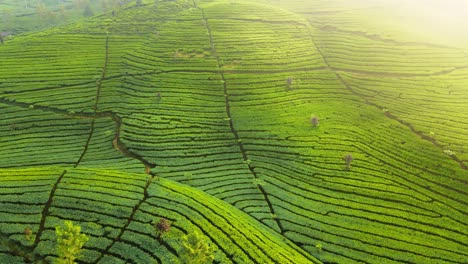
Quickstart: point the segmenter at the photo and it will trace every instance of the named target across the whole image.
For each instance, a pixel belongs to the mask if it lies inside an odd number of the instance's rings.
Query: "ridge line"
[[[230,129],[233,134],[243,158],[247,165],[250,172],[254,177],[254,179],[260,179],[255,171],[255,167],[251,165],[249,161],[248,156],[239,136],[237,131],[234,126],[231,113],[229,95],[226,80],[223,72],[220,66],[220,59],[217,53],[214,43],[211,29],[209,25],[208,20],[202,8],[199,7],[194,0],[193,1],[195,8],[199,9],[201,13],[206,28],[208,32],[211,49],[217,63],[218,72],[223,82],[224,94],[226,107],[226,111],[227,117],[229,121],[229,125]],[[256,183],[257,187],[262,194],[265,200],[268,205],[270,213],[272,216],[276,216],[276,214],[272,204],[268,196],[268,194],[260,183]],[[284,237],[285,230],[279,218],[277,217],[273,217],[274,220],[279,228],[280,234]]]
[[[101,92],[102,83],[105,78],[107,69],[108,62],[109,46],[109,36],[106,37],[105,48],[105,57],[104,64],[102,69],[102,73],[100,79],[95,83],[97,84],[96,91],[95,102],[93,108],[93,116],[96,116]],[[77,162],[75,163],[74,168],[78,167],[87,152],[89,145],[94,133],[95,123],[95,117],[91,122],[89,134],[83,150]]]

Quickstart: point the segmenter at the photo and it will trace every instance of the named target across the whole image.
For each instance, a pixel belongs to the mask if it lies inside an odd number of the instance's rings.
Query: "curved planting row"
[[[142,42],[150,37],[159,35],[157,26],[167,21],[160,20],[161,14],[172,14],[165,19],[172,19],[187,8],[169,2],[160,4],[156,7],[123,9],[113,15],[109,14],[63,27],[59,27],[40,33],[15,39],[6,45],[1,45],[2,58],[0,65],[0,96],[5,99],[43,106],[53,107],[72,112],[93,112],[96,94],[96,87],[108,79],[115,80],[129,72],[123,61],[124,56],[129,50],[136,49]],[[113,87],[106,87],[108,93],[113,93]],[[106,65],[106,75],[101,74]]]
[[[210,56],[209,43],[207,40],[205,28],[203,26],[203,19],[198,20],[178,21],[172,21],[165,23],[163,27],[159,29],[157,35],[153,34],[142,47],[129,53],[126,58],[130,73],[139,73],[147,71],[153,72],[166,71],[196,72],[211,71],[215,70],[213,58]]]
[[[404,78],[405,62],[417,62],[407,74],[420,75],[447,72],[464,65],[460,60],[426,69],[419,63],[429,51],[442,58],[445,50],[426,46],[401,65],[391,62],[395,55],[381,43],[371,47],[389,58],[371,57],[368,64],[379,63],[389,74],[376,73],[385,78],[371,81],[379,86],[370,87],[368,81],[373,69],[361,69],[359,42],[370,46],[368,37],[344,37],[340,31],[330,37],[321,35],[300,18],[283,10],[244,2],[234,5],[227,1],[167,1],[152,3],[130,8],[81,23],[18,39],[0,47],[0,52],[12,51],[2,65],[12,65],[16,54],[22,63],[0,80],[1,141],[0,168],[0,258],[13,263],[25,257],[25,248],[50,261],[56,256],[54,228],[65,220],[74,220],[90,238],[80,261],[84,263],[178,263],[183,235],[197,230],[216,248],[216,263],[314,263],[320,260],[333,263],[463,263],[467,257],[466,230],[466,172],[431,142],[414,133],[426,117],[441,118],[432,112],[414,119],[414,128],[391,114],[398,109],[401,116],[425,105],[397,107],[390,88],[399,84],[401,98],[419,99],[419,89],[408,89],[418,78]],[[464,128],[463,113],[456,116],[453,97],[439,96],[444,87],[435,85],[431,104],[450,112],[450,118],[460,123],[448,132],[438,130],[445,140]],[[464,70],[456,70],[450,75],[453,95],[463,95]],[[154,231],[154,222],[165,217],[172,223],[171,232],[161,239]],[[39,45],[23,56],[14,51],[28,40]],[[57,63],[47,66],[44,61],[33,74],[34,59],[41,56]],[[81,51],[60,52],[53,58],[53,44],[61,51],[82,44]],[[28,240],[23,231],[29,226],[36,237]],[[345,74],[339,63],[355,69]],[[464,136],[462,131],[455,141],[460,145]],[[76,77],[67,78],[68,68]],[[70,36],[69,46],[62,44]],[[18,243],[20,251],[11,249]]]
[[[310,40],[309,30],[307,26],[303,24],[297,24],[281,23],[273,25],[265,22],[257,22],[226,19],[214,19],[207,17],[212,30],[213,37],[216,41],[216,49],[220,56],[220,65],[224,71],[236,71],[265,72],[297,71],[320,68],[324,66],[323,62],[317,51],[312,48],[308,44]],[[235,31],[236,38],[231,37]],[[246,28],[247,23],[250,27]]]
[[[383,113],[375,113],[373,109],[359,104],[359,99],[337,99],[333,89],[325,89],[324,81],[326,74],[316,74],[322,85],[310,83],[309,89],[302,88],[288,92],[275,90],[275,86],[284,78],[280,76],[270,82],[270,86],[264,83],[259,84],[255,94],[244,90],[246,83],[227,75],[227,84],[234,93],[232,107],[239,133],[248,155],[272,202],[276,215],[283,224],[286,236],[323,260],[340,262],[367,261],[373,254],[372,263],[398,262],[411,263],[423,263],[427,261],[460,262],[464,257],[464,238],[466,203],[462,200],[465,196],[463,179],[464,171],[460,169],[429,143],[424,144],[398,123],[388,122]],[[351,152],[355,160],[351,166],[351,171],[347,172],[342,157]],[[310,113],[321,117],[320,124],[315,128],[309,123]],[[269,90],[282,95],[267,97],[260,90]],[[412,235],[402,239],[401,233],[419,234],[418,243]],[[438,248],[437,254],[427,253],[428,248]],[[368,242],[360,240],[364,232],[369,236]],[[352,218],[355,224],[352,229],[348,225]],[[369,224],[378,226],[373,231],[369,229]],[[441,243],[450,247],[440,247]],[[340,93],[337,86],[336,94]]]
[[[264,218],[270,215],[266,204],[240,152],[236,140],[229,127],[229,117],[226,112],[226,105],[221,78],[217,73],[216,61],[212,54],[206,28],[198,10],[187,13],[189,18],[195,12],[199,15],[199,20],[182,20],[178,22],[167,22],[159,31],[159,36],[150,37],[142,47],[127,54],[126,63],[129,73],[121,78],[122,85],[110,93],[103,89],[100,107],[123,114],[122,141],[130,149],[156,165],[152,172],[160,176],[170,178],[195,186],[232,204],[249,202],[259,204],[255,217]]]
[[[371,74],[411,76],[429,76],[433,74],[441,74],[459,67],[468,67],[468,62],[462,50],[434,47],[423,45],[398,45],[366,37],[345,32],[336,32],[325,27],[313,31],[317,44],[325,55],[331,67],[341,71],[362,72]]]
[[[163,74],[152,77],[144,77],[138,79],[153,80],[164,88],[153,89],[152,96],[148,98],[148,104],[140,104],[132,110],[141,108],[141,113],[134,113],[123,119],[122,134],[122,142],[131,149],[157,165],[152,171],[159,176],[170,178],[199,188],[222,199],[227,199],[231,203],[248,200],[265,205],[260,211],[264,214],[268,215],[267,205],[263,203],[261,194],[256,187],[253,176],[249,172],[248,167],[239,150],[236,140],[229,128],[229,119],[226,115],[226,110],[223,93],[219,88],[221,83],[214,74],[194,74],[189,75],[173,74]],[[145,83],[133,77],[132,83],[142,83],[136,87],[143,87]],[[141,88],[137,90],[145,97],[145,89]],[[154,96],[157,90],[161,98]],[[136,97],[127,97],[133,101]],[[130,103],[122,106],[128,107]]]
[[[261,3],[262,1],[251,2],[242,0],[234,2],[222,1],[216,0],[218,1],[195,1],[204,7],[205,15],[211,19],[243,20],[246,21],[272,23],[283,23],[300,24],[304,22],[304,19],[300,16],[283,9],[277,8],[273,8],[268,4]]]
[[[56,182],[56,179],[64,172],[63,168],[57,168],[38,167],[34,168],[22,169],[17,168],[13,169],[0,169],[0,176],[1,185],[0,190],[1,195],[0,222],[0,242],[3,253],[0,257],[7,263],[25,263],[25,256],[32,253],[32,249],[28,247],[34,243],[34,237],[26,237],[24,232],[27,227],[32,229],[36,233],[40,229],[40,225],[44,208],[49,198],[49,193]]]
[[[382,111],[366,104],[362,99],[349,91],[334,72],[320,71],[299,73],[285,66],[283,74],[253,75],[224,72],[225,82],[229,96],[233,121],[250,161],[265,189],[276,213],[275,217],[283,223],[285,236],[324,261],[355,263],[364,261],[374,263],[460,263],[466,258],[464,232],[467,223],[463,219],[466,213],[464,172],[429,142],[422,141],[403,125],[386,118]],[[212,20],[208,19],[213,31],[213,41],[221,60],[232,58],[234,53],[225,52],[231,45],[235,47],[240,60],[248,59],[253,45],[242,45],[236,41],[243,38],[261,43],[267,33],[251,36],[256,24],[244,21]],[[216,32],[216,24],[230,25],[230,33],[236,35],[236,40]],[[348,172],[343,157],[348,153],[352,153],[354,160]],[[319,117],[320,122],[316,128],[311,123],[311,115]],[[300,45],[307,45],[314,51],[314,43],[309,39]],[[286,51],[282,57],[275,53],[275,58],[289,59]],[[304,54],[304,61],[313,55]],[[242,72],[243,65],[239,65],[237,69]],[[250,207],[246,203],[242,208]]]
[[[378,105],[383,109],[409,123],[427,139],[439,143],[442,151],[450,156],[454,155],[465,161],[468,159],[468,154],[465,143],[468,138],[468,124],[465,119],[468,114],[466,106],[467,102],[467,92],[462,88],[468,83],[467,70],[444,76],[430,78],[378,78],[354,74],[343,74],[344,78],[353,90],[364,98]]]
[[[121,125],[110,117],[95,118],[92,135],[91,135],[87,143],[86,152],[81,154],[82,156],[77,166],[91,168],[100,168],[104,167],[115,170],[123,170],[129,172],[133,172],[144,173],[144,164],[132,157],[128,157],[128,153],[122,152],[126,150],[119,149],[117,140],[120,141],[119,132],[120,134]]]
[[[4,168],[11,167],[22,167],[48,165],[65,166],[69,166],[73,164],[81,154],[89,131],[91,120],[70,117],[40,109],[28,108],[12,105],[9,100],[7,105],[0,102],[0,110],[2,117],[0,121],[0,167]]]
[[[468,62],[465,50],[452,48],[429,43],[407,42],[382,38],[378,36],[355,31],[344,30],[331,26],[324,26],[313,31],[314,39],[328,64],[341,76],[344,83],[351,91],[373,105],[386,112],[388,116],[407,126],[423,139],[431,142],[449,157],[458,162],[462,168],[466,169],[467,154],[464,146],[467,136],[465,132],[468,128],[466,121],[467,113],[464,106],[466,93],[463,88],[466,83]],[[373,51],[372,56],[364,56],[364,52],[368,53]]]
[[[96,91],[96,82],[101,76],[102,68],[105,60],[106,40],[102,37],[79,35],[62,35],[42,33],[18,39],[0,47],[2,54],[2,59],[0,63],[0,97],[12,100],[45,106],[49,106],[72,111],[91,111]]]
[[[259,263],[277,262],[282,263],[318,263],[315,259],[293,245],[286,242],[270,230],[260,225],[239,210],[196,189],[163,179],[150,182],[141,174],[130,174],[106,170],[76,169],[64,171],[56,168],[0,170],[1,192],[1,201],[4,205],[0,210],[0,214],[7,215],[0,223],[2,233],[19,242],[26,248],[30,245],[37,254],[51,260],[55,254],[55,238],[54,227],[61,224],[64,219],[72,220],[81,226],[83,232],[90,237],[80,258],[81,263],[151,263],[177,263],[181,244],[180,239],[184,234],[199,231],[209,238],[209,243],[216,249],[215,261],[219,263],[245,263],[249,261]],[[158,240],[152,223],[163,217],[171,221],[171,230],[162,240]],[[37,233],[43,205],[48,199],[50,203],[44,229]],[[37,245],[23,234],[25,227],[32,228],[34,235],[42,236]],[[49,199],[49,191],[59,174],[62,180],[54,188],[54,198]],[[24,195],[24,199],[15,192],[20,186]],[[5,259],[11,260],[16,258],[5,255]]]

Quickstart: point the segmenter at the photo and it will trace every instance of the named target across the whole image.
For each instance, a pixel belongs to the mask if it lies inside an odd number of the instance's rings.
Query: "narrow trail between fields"
[[[232,118],[230,102],[228,87],[224,73],[221,67],[220,58],[217,52],[214,42],[211,28],[207,18],[202,8],[197,5],[195,1],[193,1],[195,8],[199,9],[201,13],[202,18],[204,21],[209,38],[212,53],[216,60],[219,74],[223,82],[224,95],[225,99],[226,111],[230,129],[232,133],[242,155],[244,161],[247,165],[250,172],[253,176],[255,180],[259,179],[254,167],[250,164],[248,156],[244,146],[239,136],[238,132],[235,128]],[[266,191],[260,183],[255,184],[259,189],[268,205],[271,215],[276,216],[275,211]],[[273,217],[280,231],[281,235],[285,236],[284,235],[285,230],[279,218],[277,217]]]
[[[106,75],[108,62],[109,60],[109,38],[107,35],[105,45],[105,53],[104,64],[102,70],[101,76],[97,82],[96,94],[95,98],[95,102],[93,106],[93,109],[94,117],[97,115],[98,107],[101,91],[102,83]],[[89,135],[88,137],[81,155],[78,160],[74,166],[76,168],[80,163],[87,151],[89,146],[89,144],[92,138],[94,133],[95,123],[95,118],[92,118]]]
[[[109,117],[114,121],[116,125],[114,139],[113,137],[112,143],[113,147],[122,154],[127,157],[139,160],[144,165],[146,174],[151,174],[151,168],[155,168],[155,164],[150,163],[141,156],[128,150],[125,146],[120,139],[120,135],[122,123],[122,119],[116,114],[112,112],[105,112],[104,116]],[[93,106],[94,117],[91,123],[90,133],[81,156],[77,162],[74,167],[76,168],[80,163],[82,159],[85,155],[88,149],[89,145],[94,133],[95,119],[100,114],[98,110],[99,108],[99,103],[101,94],[102,84],[106,79],[107,72],[107,68],[109,63],[109,38],[107,36],[105,46],[105,58],[104,65],[102,69],[102,73],[100,78],[97,82],[97,87],[96,91],[95,102]]]
[[[87,152],[89,145],[94,133],[95,120],[98,118],[98,107],[102,84],[105,77],[108,63],[109,38],[107,36],[105,46],[106,48],[104,64],[102,71],[101,78],[97,82],[95,102],[93,106],[93,113],[85,116],[87,118],[91,118],[91,122],[90,131],[86,142],[83,150],[80,156],[74,166],[74,168],[79,166],[83,158]],[[49,196],[48,200],[45,205],[42,212],[41,220],[39,226],[34,242],[32,246],[32,252],[36,249],[38,245],[41,240],[45,227],[46,218],[50,215],[50,208],[55,195],[56,190],[67,172],[65,169],[60,176],[59,176],[54,184]],[[53,112],[61,112],[56,110]],[[123,153],[125,151],[120,151]]]
[[[63,178],[67,172],[65,169],[57,179],[53,186],[48,199],[43,209],[38,231],[37,230],[36,236],[34,242],[32,246],[32,250],[30,251],[34,252],[38,245],[42,237],[45,227],[45,223],[46,219],[50,214],[50,208],[57,189]]]

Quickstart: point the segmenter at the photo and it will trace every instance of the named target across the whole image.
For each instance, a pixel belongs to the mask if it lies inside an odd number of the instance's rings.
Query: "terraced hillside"
[[[466,86],[468,79],[466,50],[435,45],[386,39],[328,25],[326,19],[321,26],[310,12],[295,13],[274,5],[243,1],[180,1],[143,1],[143,6],[129,5],[117,14],[94,17],[75,24],[16,38],[0,46],[0,193],[0,263],[51,262],[56,257],[54,228],[65,220],[74,220],[90,238],[78,263],[178,263],[182,235],[195,231],[203,233],[216,250],[214,263],[465,263],[468,258],[467,186],[468,174]],[[160,241],[154,231],[153,222],[163,217],[172,222],[170,234]],[[28,241],[22,232],[29,226],[36,237]],[[306,11],[327,6],[302,3]],[[348,170],[343,158],[347,153],[354,157]],[[317,126],[311,125],[311,116],[320,118]]]

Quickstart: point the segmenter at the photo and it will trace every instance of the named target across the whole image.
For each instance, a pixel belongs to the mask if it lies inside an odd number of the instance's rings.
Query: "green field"
[[[119,12],[128,3],[132,0],[0,0],[0,31],[4,32],[8,32],[14,35],[25,34],[36,31],[40,31],[45,29],[75,22],[84,18],[102,14],[103,13]]]
[[[54,24],[34,24],[32,17],[9,26],[14,35],[0,47],[0,263],[52,263],[57,259],[55,227],[70,219],[90,238],[76,263],[180,263],[181,236],[196,231],[204,235],[215,250],[213,263],[340,263],[410,263],[419,264],[468,263],[468,41],[434,40],[425,34],[411,36],[402,29],[410,17],[391,24],[391,15],[373,12],[380,8],[360,0],[353,7],[341,0],[272,0],[252,1],[230,0],[146,0],[139,4],[134,1],[107,11],[99,0],[90,2],[96,13],[84,19],[81,9],[69,9],[74,18]],[[171,221],[171,230],[162,240],[157,237],[153,225],[161,217]],[[2,14],[29,11],[19,8],[18,1],[0,2]],[[354,157],[348,170],[343,159],[348,153]],[[29,240],[24,233],[28,226],[35,236]],[[320,118],[317,126],[311,125],[311,116]],[[57,7],[55,1],[46,2],[51,10]]]

